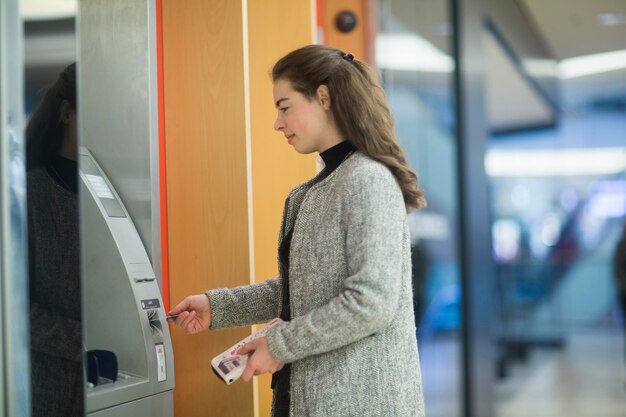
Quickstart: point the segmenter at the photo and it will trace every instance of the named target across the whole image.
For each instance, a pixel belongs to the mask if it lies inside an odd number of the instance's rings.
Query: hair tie
[[[350,53],[346,54],[342,54],[342,58],[346,60],[347,61],[352,62],[354,60],[354,56]]]

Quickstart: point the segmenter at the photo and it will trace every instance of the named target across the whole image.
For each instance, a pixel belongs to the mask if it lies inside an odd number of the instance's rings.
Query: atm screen
[[[84,173],[85,177],[95,192],[96,195],[106,211],[109,217],[127,217],[122,207],[113,193],[97,167],[89,155],[81,154],[80,157],[80,170]]]

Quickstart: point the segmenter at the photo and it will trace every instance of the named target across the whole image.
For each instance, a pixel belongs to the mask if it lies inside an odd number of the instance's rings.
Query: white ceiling
[[[553,56],[559,61],[570,58],[620,50],[626,50],[626,0],[517,0]],[[487,34],[485,46],[487,102],[488,120],[492,130],[506,130],[507,126],[513,129],[524,126],[524,120],[527,127],[540,126],[549,119],[550,111],[536,93],[503,54],[502,48]],[[559,80],[560,107],[565,113],[576,112],[592,103],[626,103],[626,68],[574,78]],[[610,25],[601,25],[600,15],[610,13],[616,24]]]
[[[484,31],[485,59],[488,64],[485,68],[486,107],[488,124],[492,131],[506,131],[523,128],[543,127],[552,124],[554,120],[553,111],[539,95],[521,75],[501,46],[490,31]]]
[[[536,26],[539,33],[556,58],[560,60],[581,56],[622,50],[626,50],[626,0],[519,0]],[[566,111],[574,111],[592,102],[617,103],[626,103],[626,68],[577,78],[560,80],[561,106]],[[602,25],[600,16],[608,13],[613,14],[616,25]]]
[[[558,60],[573,57],[617,50],[626,49],[626,24],[620,24],[608,26],[601,26],[598,15],[605,13],[621,13],[626,14],[626,0],[518,0],[523,5],[550,49]]]

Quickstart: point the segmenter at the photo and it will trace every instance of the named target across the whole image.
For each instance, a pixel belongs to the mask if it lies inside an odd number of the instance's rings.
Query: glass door
[[[0,4],[0,167],[0,288],[0,354],[2,359],[0,363],[0,414],[7,416],[30,416],[29,397],[30,393],[28,334],[26,232],[26,197],[23,134],[22,79],[22,31],[18,0],[3,0]]]
[[[427,416],[449,417],[462,415],[462,379],[461,292],[458,243],[457,141],[455,135],[455,123],[452,45],[452,31],[450,1],[404,0],[380,0],[379,6],[378,30],[375,47],[375,62],[382,74],[383,83],[394,117],[396,132],[411,166],[417,173],[421,187],[425,190],[428,207],[410,214],[414,292],[414,306]]]

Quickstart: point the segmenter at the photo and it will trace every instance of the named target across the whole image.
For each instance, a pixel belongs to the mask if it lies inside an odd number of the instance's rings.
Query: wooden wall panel
[[[314,32],[313,0],[248,0],[248,27],[250,86],[250,105],[253,213],[255,280],[260,281],[277,276],[277,240],[284,201],[292,187],[316,175],[316,155],[299,155],[286,141],[283,135],[272,129],[277,114],[274,105],[270,72],[275,61],[290,51],[313,42]],[[266,417],[270,415],[271,403],[270,375],[258,377],[259,416]]]
[[[242,11],[241,2],[229,0],[163,0],[163,56],[166,159],[168,202],[170,296],[172,307],[187,295],[218,287],[232,287],[250,282],[247,182]],[[253,384],[238,383],[227,387],[212,374],[209,362],[212,357],[249,334],[250,328],[186,335],[177,327],[171,326],[175,357],[176,387],[174,391],[175,415],[183,417],[203,416],[238,417],[253,416]]]

